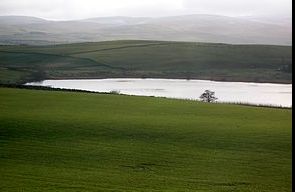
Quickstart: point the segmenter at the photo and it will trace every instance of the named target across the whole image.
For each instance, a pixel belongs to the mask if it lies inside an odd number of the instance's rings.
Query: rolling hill
[[[168,78],[197,79],[229,81],[267,82],[286,83],[292,83],[292,46],[248,45],[215,44],[205,43],[192,43],[157,41],[112,41],[108,42],[88,43],[43,46],[0,46],[0,83],[22,83],[47,79],[99,78],[129,77],[146,78]]]
[[[41,45],[66,43],[89,42],[120,40],[150,40],[173,41],[204,42],[238,44],[259,44],[288,45],[292,45],[292,28],[289,23],[268,22],[267,20],[243,17],[232,17],[213,15],[206,15],[199,14],[195,15],[190,15],[166,17],[155,18],[117,17],[105,17],[71,21],[51,21],[32,17],[10,16],[4,16],[0,17],[0,44],[24,44]]]

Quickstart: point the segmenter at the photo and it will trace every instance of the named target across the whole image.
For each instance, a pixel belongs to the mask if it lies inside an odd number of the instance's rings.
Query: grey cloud
[[[149,16],[153,17],[158,16],[165,16],[189,14],[197,14],[201,13],[206,14],[216,14],[232,16],[245,15],[276,15],[280,14],[287,15],[291,15],[292,9],[292,0],[139,0],[60,0],[0,0],[0,15],[21,15],[32,16],[50,19],[63,20],[79,19],[92,17],[111,16],[119,15],[122,16]]]
[[[291,15],[292,11],[292,0],[207,0],[209,1],[201,0],[183,0],[184,7],[188,10],[205,13],[214,14],[218,14],[235,16],[240,15],[275,15],[279,14],[280,15],[284,14],[287,15]]]

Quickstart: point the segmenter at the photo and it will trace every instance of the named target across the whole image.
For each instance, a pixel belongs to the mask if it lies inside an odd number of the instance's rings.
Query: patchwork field
[[[0,83],[5,84],[19,84],[34,81],[38,81],[46,79],[101,78],[116,78],[114,77],[131,78],[167,78],[196,79],[228,81],[264,82],[287,83],[292,83],[292,46],[258,45],[239,45],[204,43],[174,42],[156,41],[137,41],[116,41],[44,46],[0,46]]]
[[[25,191],[31,192],[38,191],[137,191],[145,192],[156,191],[237,191],[244,192],[291,191],[291,182],[292,144],[291,140],[292,124],[292,111],[288,109],[263,108],[220,104],[209,104],[191,101],[146,97],[142,97],[102,94],[13,89],[9,88],[0,88],[0,191],[6,192]]]

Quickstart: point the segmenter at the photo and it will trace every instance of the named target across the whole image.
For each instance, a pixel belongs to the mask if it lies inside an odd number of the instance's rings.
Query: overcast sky
[[[292,0],[0,0],[0,15],[18,15],[33,16],[47,19],[58,20],[67,20],[88,18],[92,17],[113,16],[147,16],[152,17],[191,14],[213,14],[231,16],[258,15],[271,15],[290,16],[292,13]]]

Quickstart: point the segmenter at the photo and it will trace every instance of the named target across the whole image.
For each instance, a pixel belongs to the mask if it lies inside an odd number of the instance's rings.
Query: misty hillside
[[[50,21],[32,17],[10,16],[0,16],[0,44],[32,44],[40,45],[45,44],[64,43],[87,42],[115,40],[125,40],[129,39],[148,40],[181,41],[206,42],[240,44],[261,44],[292,45],[292,27],[290,27],[290,22],[268,22],[259,18],[247,17],[231,17],[211,15],[188,15],[184,16],[180,16],[153,18],[139,17],[103,17],[72,21]]]

